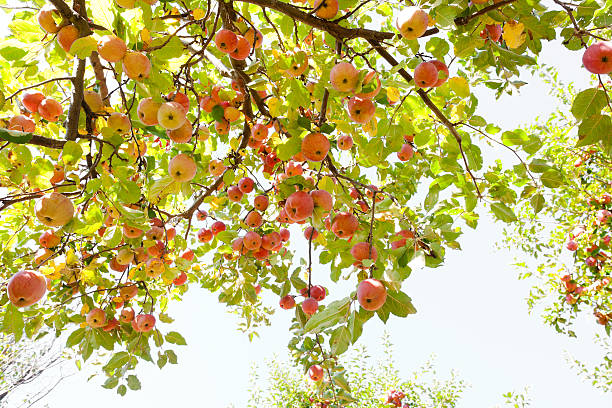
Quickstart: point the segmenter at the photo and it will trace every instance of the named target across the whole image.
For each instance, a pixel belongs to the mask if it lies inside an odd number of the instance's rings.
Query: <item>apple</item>
[[[612,41],[598,41],[587,48],[583,55],[582,60],[584,67],[590,72],[596,74],[608,74],[612,72]]]
[[[366,99],[373,99],[379,94],[382,84],[378,75],[375,71],[369,71],[364,78],[361,84],[362,88],[361,92],[355,94],[355,96]],[[373,83],[374,79],[376,82],[376,86],[374,87]]]
[[[399,160],[402,161],[406,161],[410,160],[413,156],[414,154],[414,150],[410,144],[403,144],[400,150],[397,154]]]
[[[126,283],[126,285],[120,288],[120,292],[119,290],[120,295],[126,302],[135,297],[138,293],[138,287],[136,284],[132,283],[133,284]]]
[[[106,332],[109,332],[119,327],[119,321],[115,318],[113,317],[106,325],[101,328]]]
[[[202,210],[198,209],[196,212],[196,217],[198,221],[204,221],[208,217],[208,213],[204,210]]]
[[[310,226],[306,228],[304,232],[304,237],[308,240],[310,241],[311,239],[313,240],[317,238],[319,234],[317,230],[314,227]],[[312,239],[311,237],[312,235]]]
[[[131,79],[137,81],[141,81],[149,77],[152,66],[150,61],[147,56],[142,53],[138,52],[128,51],[123,58],[123,65],[126,75]]]
[[[145,272],[147,277],[155,279],[161,275],[165,270],[165,266],[163,260],[159,258],[151,258],[147,260],[146,265]]]
[[[84,93],[84,101],[93,113],[99,113],[104,111],[104,103],[101,95],[97,92],[89,90],[85,90]]]
[[[415,68],[414,73],[414,80],[416,85],[422,88],[427,88],[435,86],[438,80],[438,70],[436,66],[431,62],[422,62]]]
[[[218,160],[211,160],[209,163],[208,169],[211,174],[216,177],[221,176],[224,172],[226,168],[222,161]]]
[[[144,314],[137,316],[135,319],[136,324],[140,332],[148,332],[152,330],[155,326],[156,321],[155,317],[151,314]]]
[[[8,127],[9,130],[15,130],[30,133],[35,132],[36,128],[36,124],[33,120],[26,116],[22,115],[16,115],[9,120]]]
[[[143,231],[142,230],[132,226],[125,224],[122,229],[122,231],[125,237],[130,239],[137,238],[141,237],[143,235]]]
[[[259,195],[254,198],[254,206],[257,210],[262,211],[262,212],[266,210],[269,204],[269,200],[267,196],[265,195]]]
[[[290,232],[289,230],[285,228],[281,228],[279,232],[279,234],[281,238],[282,241],[285,242],[289,241],[290,237]]]
[[[426,12],[415,6],[411,6],[405,8],[398,13],[395,22],[396,27],[403,37],[409,40],[413,40],[422,36],[425,32],[429,23],[429,18]]]
[[[237,35],[237,41],[236,48],[229,53],[232,58],[236,60],[244,60],[250,55],[251,51],[251,44],[245,37],[241,35]]]
[[[165,102],[159,107],[157,115],[158,124],[168,130],[172,130],[177,129],[183,125],[186,120],[186,114],[181,104],[177,102]]]
[[[289,196],[286,201],[284,208],[286,212],[288,217],[293,221],[300,221],[304,220],[312,215],[314,208],[314,201],[312,197],[307,193],[303,191],[297,191]]]
[[[166,96],[166,100],[176,102],[180,104],[183,108],[186,114],[188,112],[190,107],[190,103],[189,99],[187,95],[181,92],[176,91],[172,91]]]
[[[72,45],[76,40],[79,36],[79,32],[77,28],[73,25],[68,25],[61,28],[57,34],[56,38],[61,48],[67,53],[69,52]]]
[[[363,260],[370,259],[375,262],[378,256],[376,248],[367,242],[360,242],[353,246],[350,252],[355,260],[356,261],[352,264],[358,268],[364,269],[365,268],[362,263]]]
[[[57,236],[53,230],[48,230],[44,232],[43,232],[39,238],[39,243],[42,247],[47,248],[52,248],[60,244],[61,240],[60,237]]]
[[[114,35],[105,35],[100,38],[97,44],[97,50],[100,57],[109,62],[114,63],[119,61],[126,55],[127,49],[125,42],[121,39]]]
[[[334,18],[337,14],[339,10],[339,4],[338,0],[315,0],[313,8],[317,17],[325,19],[330,19]]]
[[[480,32],[480,37],[486,40],[490,39],[494,42],[498,42],[500,39],[502,35],[502,26],[499,24],[486,24],[484,29]]]
[[[315,298],[309,297],[303,301],[302,306],[301,304],[302,309],[305,314],[310,316],[316,313],[318,309],[318,302]]]
[[[254,27],[249,27],[243,35],[247,41],[248,41],[252,48],[253,48],[257,49],[261,47],[263,40],[263,34],[259,30],[252,28]]]
[[[349,135],[340,135],[337,140],[337,145],[340,150],[349,150],[352,148],[353,144],[353,138]]]
[[[36,90],[27,90],[22,93],[21,101],[23,105],[28,111],[33,112],[38,112],[38,108],[41,102],[45,99],[45,95],[41,92]]]
[[[344,93],[352,92],[355,88],[359,79],[359,72],[351,63],[345,62],[340,62],[334,66],[330,72],[330,82],[332,86],[336,91]]]
[[[310,297],[314,298],[315,300],[320,301],[324,300],[326,296],[326,293],[325,288],[320,285],[315,285],[310,288]]]
[[[47,4],[42,7],[39,11],[37,18],[38,22],[42,29],[48,33],[52,34],[57,33],[60,29],[55,20],[56,17],[59,17],[59,13],[54,6]]]
[[[128,323],[132,321],[134,318],[135,314],[134,310],[130,307],[131,308],[126,308],[122,309],[120,316],[120,321],[124,323]]]
[[[304,51],[299,51],[295,53],[291,59],[289,67],[286,71],[291,77],[297,78],[301,76],[305,72],[309,65],[308,57]],[[298,61],[302,61],[301,63]]]
[[[261,236],[257,233],[253,231],[248,231],[243,238],[243,245],[249,250],[255,251],[259,249],[261,246],[262,240]]]
[[[38,112],[42,118],[50,122],[56,122],[59,118],[59,116],[63,113],[63,109],[60,103],[53,99],[49,98],[44,98],[46,99],[42,100],[38,106]]]
[[[357,217],[350,213],[346,212],[340,212],[335,216],[331,225],[331,230],[337,237],[342,238],[349,238],[357,231],[359,224]]]
[[[227,29],[221,29],[216,33],[214,41],[217,47],[221,52],[225,53],[229,53],[235,50],[238,44],[238,40],[237,35],[233,32]]]
[[[361,124],[365,124],[371,120],[375,113],[376,108],[374,104],[370,99],[365,99],[354,96],[349,99],[347,105],[347,109],[349,117],[354,121]]]
[[[243,178],[239,180],[238,185],[237,185],[241,192],[245,194],[247,194],[253,191],[254,187],[254,181],[249,177],[243,177]]]
[[[308,373],[310,379],[316,382],[320,381],[323,379],[324,375],[324,370],[322,366],[318,365],[314,365],[309,368]]]
[[[319,162],[323,160],[327,155],[330,148],[330,143],[327,137],[321,133],[315,132],[316,133],[311,133],[304,137],[302,141],[301,147],[301,151],[308,160],[315,162]]]
[[[172,178],[176,181],[181,183],[190,181],[196,176],[197,166],[194,160],[188,155],[184,153],[180,153],[172,158],[169,163],[168,167],[168,171]]]
[[[280,300],[279,304],[282,309],[288,310],[294,308],[296,304],[295,299],[292,295],[287,295],[283,297]]]
[[[62,194],[55,192],[48,193],[37,199],[35,206],[35,213],[38,220],[45,225],[51,227],[60,227],[65,225],[73,218],[74,212],[74,206],[71,200]]]
[[[144,124],[149,126],[153,126],[158,124],[158,111],[162,103],[157,103],[151,97],[147,97],[142,99],[139,103],[137,110],[137,114],[139,118]]]
[[[228,197],[230,201],[238,202],[242,199],[243,195],[243,193],[239,188],[238,186],[232,186],[228,188],[227,193]]]
[[[438,72],[438,79],[434,85],[432,86],[434,87],[438,87],[445,83],[448,80],[449,76],[449,71],[447,66],[445,63],[438,60],[431,60],[430,63],[432,63],[436,68]]]
[[[181,258],[182,258],[188,261],[192,261],[194,259],[195,255],[195,254],[192,249],[187,249],[181,254]]]
[[[131,249],[127,247],[122,247],[118,252],[115,258],[117,262],[121,265],[128,265],[133,262],[134,257],[134,253]]]
[[[314,190],[310,192],[310,196],[312,197],[315,209],[320,208],[326,212],[330,211],[333,207],[333,197],[328,191],[324,190]]]
[[[256,124],[252,127],[251,132],[251,134],[254,139],[260,141],[262,141],[266,139],[268,135],[268,129],[265,125],[261,124]]]
[[[221,221],[215,221],[211,226],[211,230],[214,236],[215,234],[215,236],[219,233],[226,230],[226,225]]]
[[[166,131],[167,136],[175,143],[187,143],[191,140],[192,136],[193,128],[192,124],[189,120],[185,120],[183,125],[177,129],[171,130]]]
[[[37,303],[45,295],[47,288],[46,278],[41,274],[35,271],[20,271],[12,276],[7,285],[7,291],[9,300],[15,307],[26,307]]]
[[[103,309],[98,308],[94,308],[90,310],[86,317],[86,322],[90,327],[95,328],[99,328],[103,327],[107,324],[106,319],[106,315]]]
[[[206,243],[212,241],[213,235],[212,231],[208,229],[200,229],[197,234],[197,239],[198,237],[199,242]]]
[[[144,157],[147,151],[147,145],[145,140],[137,140],[134,142],[130,142],[126,150],[126,153],[135,159],[138,157]]]
[[[363,309],[370,311],[376,311],[384,305],[387,297],[387,291],[384,285],[379,280],[371,279],[365,279],[359,283],[357,290],[357,299]]]
[[[179,286],[181,286],[185,284],[187,280],[187,274],[183,271],[181,271],[180,275],[176,278],[173,281],[174,285]]]
[[[109,116],[107,120],[107,127],[111,129],[115,133],[120,135],[124,135],[128,134],[131,130],[131,123],[129,117],[125,114],[117,112],[112,112]]]
[[[245,219],[246,226],[247,225],[252,228],[259,228],[263,223],[263,219],[260,213],[256,211],[251,211],[247,216]]]
[[[270,232],[262,237],[262,240],[261,245],[264,249],[268,250],[272,250],[278,246],[281,242],[281,238],[279,233],[275,232]]]

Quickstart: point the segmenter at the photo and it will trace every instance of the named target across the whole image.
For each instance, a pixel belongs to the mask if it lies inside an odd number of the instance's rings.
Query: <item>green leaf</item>
[[[347,315],[350,308],[350,298],[346,298],[331,303],[323,310],[314,314],[308,321],[304,327],[303,332],[307,333],[312,331],[319,332],[324,329],[332,326],[338,323]]]
[[[5,46],[7,47],[0,48],[0,56],[1,56],[8,61],[15,61],[20,59],[24,57],[27,53],[27,51],[21,48],[13,46]]]
[[[341,354],[345,352],[348,348],[349,344],[351,340],[351,334],[348,328],[344,326],[341,326],[334,330],[331,335],[329,341],[330,346],[332,354],[336,356]]]
[[[13,143],[18,144],[26,144],[32,139],[33,135],[32,133],[21,132],[12,130],[0,129],[0,139]]]
[[[350,387],[348,382],[344,376],[343,373],[338,373],[333,376],[333,380],[334,384],[341,388],[342,390],[346,392],[350,392]]]
[[[579,140],[576,145],[578,147],[585,146],[596,143],[608,137],[612,131],[612,121],[609,115],[595,114],[583,120],[578,129]]]
[[[74,55],[80,59],[84,59],[89,57],[92,53],[97,50],[97,42],[94,37],[90,35],[91,36],[82,37],[75,40],[72,44],[69,51],[70,54]]]
[[[116,377],[109,377],[102,386],[103,388],[107,389],[111,389],[115,388],[118,384],[118,378]]]
[[[494,215],[500,220],[507,223],[512,222],[518,220],[512,209],[505,204],[498,202],[491,204],[491,209]]]
[[[541,194],[537,194],[533,196],[532,196],[530,200],[530,203],[536,214],[540,212],[542,209],[545,203],[545,199],[543,195]]]
[[[123,351],[121,352],[115,353],[104,367],[104,371],[110,371],[124,366],[130,360],[130,356],[128,352]]]
[[[400,291],[395,291],[387,290],[387,298],[384,307],[391,313],[397,316],[401,317],[405,317],[411,314],[417,313],[413,305],[409,296],[404,293]]]
[[[560,187],[563,183],[563,177],[561,173],[555,169],[550,169],[541,174],[540,179],[543,185],[550,188],[555,188]]]
[[[126,396],[125,395],[127,391],[127,390],[126,386],[122,384],[117,389],[117,393],[122,396]]]
[[[219,122],[224,120],[224,108],[220,105],[216,105],[212,108],[211,113],[211,115],[215,121]]]
[[[172,364],[177,364],[177,357],[173,350],[166,350],[166,353],[165,353],[168,358],[168,361]]]
[[[571,110],[572,114],[579,120],[600,113],[602,109],[606,104],[606,99],[605,92],[596,88],[590,88],[579,93],[574,99]]]
[[[23,335],[24,323],[23,316],[21,312],[11,303],[9,303],[4,314],[2,322],[2,330],[5,332],[11,333],[14,335],[15,341],[19,341]]]
[[[81,342],[84,337],[86,328],[79,328],[70,334],[66,342],[66,347],[72,347]]]
[[[165,337],[166,341],[173,344],[181,345],[185,345],[187,344],[185,340],[181,334],[177,332],[173,331],[167,333]]]
[[[66,165],[73,166],[77,164],[80,160],[83,154],[83,150],[77,142],[73,141],[67,141],[64,145],[62,151],[62,160]]]
[[[132,390],[137,390],[141,389],[141,384],[137,376],[133,375],[129,375],[127,378],[127,383],[128,387]]]
[[[114,2],[106,1],[95,1],[90,4],[89,7],[91,14],[92,20],[108,29],[113,29],[114,15],[113,11],[114,7]]]

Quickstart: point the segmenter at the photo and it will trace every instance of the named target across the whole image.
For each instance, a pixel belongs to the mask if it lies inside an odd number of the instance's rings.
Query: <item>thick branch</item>
[[[71,103],[68,114],[66,129],[66,140],[75,140],[77,137],[80,112],[84,97],[84,83],[85,63],[85,59],[79,59],[75,62],[74,87]]]
[[[110,101],[108,98],[108,88],[105,77],[103,69],[98,53],[95,51],[90,55],[89,59],[95,74],[96,79],[99,85],[100,94],[104,102],[105,106],[110,106]]]

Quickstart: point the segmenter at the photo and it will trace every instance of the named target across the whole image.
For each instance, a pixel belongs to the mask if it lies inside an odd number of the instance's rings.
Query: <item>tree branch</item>
[[[473,19],[488,12],[504,6],[505,5],[515,2],[517,0],[502,0],[502,1],[495,3],[484,8],[468,16],[462,17],[458,17],[454,19],[455,26],[461,26],[466,25]]]

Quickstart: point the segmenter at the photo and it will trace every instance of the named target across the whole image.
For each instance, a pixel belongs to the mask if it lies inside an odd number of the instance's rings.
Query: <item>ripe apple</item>
[[[61,240],[60,237],[57,236],[53,230],[48,230],[44,232],[43,232],[39,238],[39,243],[42,247],[47,248],[52,248],[60,244]]]
[[[330,211],[333,207],[333,197],[328,191],[324,190],[314,190],[309,193],[313,199],[314,207],[319,208],[326,212]]]
[[[216,33],[214,41],[217,47],[220,51],[225,53],[229,53],[235,50],[238,44],[238,39],[235,33],[227,29],[221,29]]]
[[[305,299],[301,305],[303,312],[307,315],[311,316],[317,312],[318,308],[318,302],[315,298],[310,297],[306,299]]]
[[[350,213],[346,212],[339,212],[334,218],[331,227],[332,232],[339,238],[349,238],[357,231],[359,224],[357,217]]]
[[[194,259],[195,255],[195,254],[192,249],[187,249],[181,254],[181,258],[182,258],[188,261],[192,261]]]
[[[480,37],[486,40],[490,39],[494,42],[498,42],[500,39],[502,35],[502,28],[500,24],[486,24],[485,29],[484,28],[480,34]]]
[[[229,53],[232,58],[236,60],[244,60],[250,55],[251,51],[251,44],[245,37],[241,35],[237,35],[237,41],[236,48]]]
[[[262,141],[266,139],[268,135],[268,129],[265,125],[261,124],[256,124],[252,127],[251,132],[251,134],[254,139],[260,141]]]
[[[378,75],[375,71],[370,71],[364,78],[361,84],[362,88],[361,92],[355,94],[355,96],[366,99],[373,99],[379,94],[382,84]],[[374,86],[374,80],[377,85]]]
[[[294,308],[296,304],[294,297],[291,295],[287,295],[283,297],[280,300],[279,304],[282,309],[288,310]]]
[[[258,250],[261,246],[262,240],[261,236],[257,233],[253,231],[248,231],[243,238],[243,245],[248,249],[254,251]]]
[[[383,306],[387,297],[387,291],[384,285],[379,280],[371,279],[365,279],[359,283],[357,290],[357,298],[362,308],[369,311],[373,311],[377,310]]]
[[[310,379],[316,382],[320,381],[323,379],[324,375],[324,370],[322,366],[318,365],[314,365],[309,368],[308,373]]]
[[[151,258],[147,260],[146,265],[145,272],[147,277],[155,279],[161,275],[165,270],[165,265],[163,260],[159,258]]]
[[[143,315],[138,315],[135,320],[136,324],[138,328],[141,332],[148,332],[152,330],[155,326],[156,321],[155,317],[151,314],[141,314]]]
[[[134,257],[134,253],[130,248],[124,247],[118,251],[118,252],[115,258],[117,262],[121,265],[128,265],[133,262]]]
[[[157,117],[159,125],[163,127],[168,130],[172,130],[177,129],[183,125],[186,120],[186,115],[184,110],[181,104],[177,102],[168,102],[161,104],[158,110]]]
[[[104,111],[104,103],[101,95],[97,92],[89,90],[85,90],[84,93],[84,100],[90,110],[94,113],[99,113]]]
[[[101,37],[97,45],[97,50],[101,58],[109,62],[114,63],[119,61],[126,55],[127,49],[125,42],[121,39],[114,35],[106,35]]]
[[[209,163],[208,169],[210,173],[211,174],[216,177],[221,176],[224,172],[226,168],[222,161],[218,160],[211,160]]]
[[[304,237],[308,240],[310,241],[311,239],[313,240],[317,238],[319,234],[317,230],[314,227],[310,226],[306,228],[304,232]],[[312,235],[312,239],[311,237]]]
[[[120,321],[124,323],[130,323],[134,318],[135,314],[134,310],[130,307],[122,309],[120,316]]]
[[[449,76],[449,71],[447,66],[445,63],[438,60],[431,60],[430,63],[432,63],[436,68],[438,72],[438,79],[434,85],[432,86],[434,87],[438,87],[445,83],[448,80]]]
[[[275,232],[271,232],[263,236],[262,239],[261,245],[264,249],[268,250],[272,250],[281,242],[281,238],[279,233]]]
[[[292,57],[290,62],[289,67],[286,71],[291,77],[297,78],[301,76],[305,72],[309,65],[308,58],[307,54],[303,51],[299,51],[294,53]]]
[[[106,319],[106,315],[103,309],[98,308],[94,308],[86,315],[86,322],[90,327],[95,328],[101,328],[107,324]]]
[[[44,98],[46,99],[42,100],[38,106],[38,112],[42,118],[50,122],[56,122],[59,118],[59,116],[63,113],[63,109],[60,103],[53,99],[49,98]]]
[[[183,108],[186,113],[188,112],[190,107],[190,103],[189,99],[187,95],[181,92],[176,91],[172,91],[166,96],[166,100],[176,102],[180,104]]]
[[[353,138],[349,135],[340,135],[337,140],[337,145],[340,150],[349,150],[352,148],[353,144]]]
[[[257,49],[261,47],[263,40],[263,34],[259,30],[252,28],[254,27],[249,27],[245,33],[243,34],[245,38],[249,43],[251,47]]]
[[[279,232],[280,237],[281,235],[281,239],[284,243],[285,242],[289,241],[290,237],[290,232],[289,230],[285,228],[281,228]]]
[[[334,18],[337,14],[339,10],[339,4],[338,0],[315,0],[313,8],[316,10],[315,13],[319,18],[328,19],[328,20]]]
[[[183,271],[181,271],[180,275],[176,278],[173,281],[174,285],[179,286],[181,286],[185,284],[187,280],[187,274]]]
[[[167,136],[175,143],[187,143],[191,140],[192,136],[193,129],[192,124],[189,120],[185,120],[183,125],[177,129],[171,130],[166,131]]]
[[[438,79],[438,69],[433,63],[429,62],[422,62],[415,68],[414,73],[414,80],[416,85],[422,88],[426,88],[433,87],[437,83]]]
[[[375,113],[376,108],[374,104],[370,99],[365,99],[354,96],[349,99],[347,105],[347,109],[349,117],[354,121],[361,124],[365,124],[371,120]]]
[[[354,245],[351,250],[351,254],[356,261],[352,264],[355,266],[362,269],[365,268],[362,263],[363,260],[370,259],[375,262],[378,256],[376,248],[367,242],[361,242]]]
[[[405,8],[398,13],[395,22],[396,27],[403,37],[409,40],[413,40],[418,38],[424,34],[428,26],[429,20],[427,13],[418,7],[414,6],[410,6]]]
[[[303,191],[297,191],[289,196],[286,201],[284,208],[289,218],[294,221],[300,221],[304,220],[312,215],[314,208],[314,201],[312,197],[307,193]]]
[[[7,285],[7,291],[10,302],[17,307],[26,307],[38,302],[45,295],[47,288],[47,284],[45,276],[34,271],[20,271],[12,276]]]
[[[334,66],[330,72],[330,82],[332,86],[336,91],[344,93],[352,92],[355,88],[359,79],[359,72],[351,63],[345,62],[340,62]]]
[[[28,111],[33,112],[38,112],[38,108],[41,102],[45,99],[45,95],[41,92],[36,90],[27,90],[22,93],[21,101],[23,105]]]
[[[111,129],[115,133],[121,135],[125,135],[129,133],[131,129],[131,123],[129,117],[125,114],[117,112],[112,112],[107,120],[107,127]]]
[[[9,130],[15,130],[30,133],[35,132],[36,128],[36,124],[33,120],[26,116],[22,115],[17,115],[10,118],[8,126]]]
[[[67,53],[69,52],[72,45],[76,40],[79,36],[79,31],[74,25],[68,25],[61,28],[58,33],[56,38],[61,48]]]
[[[151,97],[147,97],[142,99],[139,103],[137,110],[137,114],[139,118],[144,124],[149,126],[153,126],[158,124],[158,111],[162,103],[157,103]]]
[[[47,4],[40,9],[37,18],[38,22],[42,29],[48,33],[57,33],[60,29],[55,20],[56,17],[59,17],[59,14],[55,7],[49,4]]]
[[[142,230],[132,226],[125,224],[122,230],[125,237],[130,239],[137,238],[141,237],[143,235],[143,231]]]
[[[213,237],[213,234],[211,230],[207,229],[200,229],[197,234],[197,237],[200,242],[205,243],[212,241]]]
[[[406,161],[410,160],[413,156],[414,154],[414,150],[410,144],[403,144],[400,150],[397,154],[399,160],[402,161]]]
[[[249,227],[254,228],[259,228],[263,223],[263,219],[260,213],[256,211],[251,211],[247,216],[245,219],[245,222]]]
[[[249,177],[243,177],[243,178],[239,180],[238,185],[237,185],[241,192],[245,194],[247,194],[253,191],[254,187],[254,181]]]
[[[194,160],[188,155],[184,153],[180,153],[171,159],[168,166],[168,171],[171,176],[175,181],[183,183],[191,180],[196,176],[197,166]]]
[[[231,201],[238,202],[242,199],[243,195],[243,193],[239,188],[238,186],[230,186],[227,191],[228,199]]]
[[[612,72],[612,41],[598,41],[587,48],[583,55],[582,61],[585,68],[590,72],[596,74],[608,74]]]
[[[320,285],[315,285],[310,288],[310,297],[314,298],[315,300],[320,301],[324,300],[326,296],[326,291],[324,287]]]
[[[120,292],[119,290],[120,295],[126,302],[138,295],[138,287],[136,284],[132,283],[133,284],[126,283],[126,285],[120,288]]]
[[[74,212],[74,206],[71,200],[62,194],[56,192],[48,193],[36,200],[35,213],[39,221],[45,225],[51,227],[60,227],[66,224],[73,218]]]
[[[211,230],[214,236],[215,234],[215,236],[219,233],[226,230],[226,225],[221,221],[215,221],[211,226]]]
[[[291,160],[286,164],[285,169],[285,174],[289,177],[297,176],[303,174],[303,169],[300,163],[296,163],[295,161]]]
[[[126,75],[131,79],[137,81],[141,81],[149,77],[152,66],[150,61],[144,53],[128,51],[123,58],[123,65]]]
[[[330,147],[330,143],[327,137],[321,133],[316,132],[308,134],[302,141],[301,148],[302,154],[309,160],[315,162],[319,162],[323,160],[327,155],[329,151]]]
[[[262,212],[266,210],[269,204],[269,200],[267,196],[265,195],[259,195],[254,198],[254,206],[257,210],[262,211]]]

